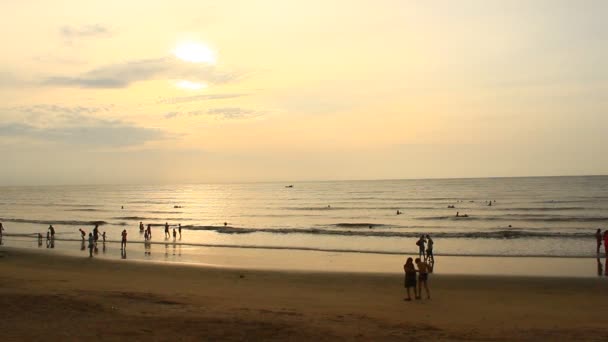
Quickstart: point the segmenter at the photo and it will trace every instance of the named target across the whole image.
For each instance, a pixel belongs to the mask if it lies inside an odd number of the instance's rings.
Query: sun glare
[[[195,42],[184,42],[177,45],[172,52],[179,59],[189,62],[195,63],[199,63],[216,64],[216,57],[214,51],[210,49],[207,45]]]
[[[186,80],[179,80],[181,81],[176,82],[176,86],[183,89],[192,90],[198,90],[206,88],[208,86],[204,83],[200,83]]]

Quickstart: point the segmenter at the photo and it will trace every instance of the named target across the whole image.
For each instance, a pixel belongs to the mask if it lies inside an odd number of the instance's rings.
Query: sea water
[[[0,220],[5,226],[5,240],[34,241],[38,232],[46,238],[47,227],[53,224],[58,241],[80,241],[79,227],[89,233],[97,223],[101,232],[105,231],[109,241],[119,241],[122,230],[127,229],[129,242],[143,244],[144,237],[139,231],[139,223],[152,225],[152,243],[171,243],[195,255],[215,246],[256,249],[258,254],[273,250],[311,251],[360,253],[367,255],[394,255],[417,254],[418,248],[415,243],[420,236],[428,234],[433,238],[435,255],[468,256],[495,256],[590,257],[596,255],[595,229],[608,229],[608,176],[585,176],[581,177],[561,177],[340,181],[277,183],[150,185],[42,186],[0,188]],[[172,231],[180,223],[182,227],[182,235],[173,240]],[[164,226],[170,224],[170,238],[165,239]]]

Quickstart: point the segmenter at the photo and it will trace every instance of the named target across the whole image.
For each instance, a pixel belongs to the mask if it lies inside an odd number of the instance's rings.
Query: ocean
[[[556,177],[343,181],[280,183],[207,184],[173,185],[117,185],[0,187],[0,220],[5,226],[5,238],[34,242],[36,233],[45,234],[50,223],[56,228],[58,241],[80,241],[79,227],[88,232],[97,224],[106,232],[109,241],[119,241],[121,230],[126,229],[129,235],[129,243],[143,243],[143,235],[139,233],[139,221],[153,226],[153,242],[171,242],[179,246],[187,246],[189,253],[197,254],[197,247],[242,247],[266,250],[316,251],[403,255],[417,253],[416,241],[421,234],[428,234],[433,238],[435,254],[453,256],[496,256],[595,257],[595,229],[608,229],[608,176],[586,176],[582,177]],[[182,224],[182,238],[164,240],[163,226],[166,222],[172,227]]]

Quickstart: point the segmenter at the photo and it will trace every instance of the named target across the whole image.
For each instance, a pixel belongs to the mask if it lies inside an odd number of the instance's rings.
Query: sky
[[[427,0],[291,1],[273,0],[71,1],[0,0],[0,47],[0,185],[228,182],[534,176],[608,174],[608,39],[608,1],[530,0]]]

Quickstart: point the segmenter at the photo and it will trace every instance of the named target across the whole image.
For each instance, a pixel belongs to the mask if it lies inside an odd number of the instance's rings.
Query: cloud
[[[217,100],[235,98],[245,96],[248,94],[234,93],[229,93],[225,94],[210,94],[181,97],[167,98],[159,100],[158,103],[163,104],[175,104],[191,102],[200,101],[213,100]]]
[[[225,119],[231,119],[250,118],[259,116],[263,114],[262,112],[255,111],[241,108],[237,107],[226,107],[224,108],[216,108],[208,110],[206,114],[210,115],[219,116]]]
[[[177,117],[179,114],[179,112],[169,112],[165,114],[164,117],[168,119],[171,118]]]
[[[64,127],[40,128],[25,124],[14,124],[0,125],[0,136],[14,136],[32,138],[36,140],[43,140],[57,142],[67,144],[73,144],[87,146],[101,146],[114,147],[138,145],[146,142],[163,138],[164,134],[159,130],[155,130],[133,126],[121,123],[106,122],[95,125]]]
[[[224,72],[219,70],[214,66],[184,62],[172,57],[166,58],[148,59],[128,61],[129,62],[108,65],[88,71],[82,74],[74,76],[54,76],[46,78],[42,83],[42,85],[87,88],[124,88],[135,82],[159,79],[187,79],[204,82],[210,84],[223,84],[237,80],[241,76],[235,72]]]
[[[115,147],[139,145],[149,141],[162,139],[167,137],[166,133],[158,129],[152,129],[141,127],[115,120],[105,120],[80,116],[76,114],[64,118],[53,126],[37,126],[25,123],[11,123],[0,125],[0,137],[10,137],[23,138],[41,141],[47,141],[73,145],[95,147]]]
[[[205,115],[223,119],[239,119],[252,118],[260,116],[264,114],[264,112],[251,110],[238,107],[225,107],[223,108],[214,108],[206,110],[199,110],[182,113],[176,112],[170,112],[164,115],[166,119],[175,118],[179,116],[198,116]]]
[[[71,42],[73,39],[82,38],[89,38],[103,36],[107,36],[111,33],[109,29],[99,24],[94,24],[92,25],[85,25],[78,27],[68,26],[64,26],[60,28],[60,34],[67,40]]]

